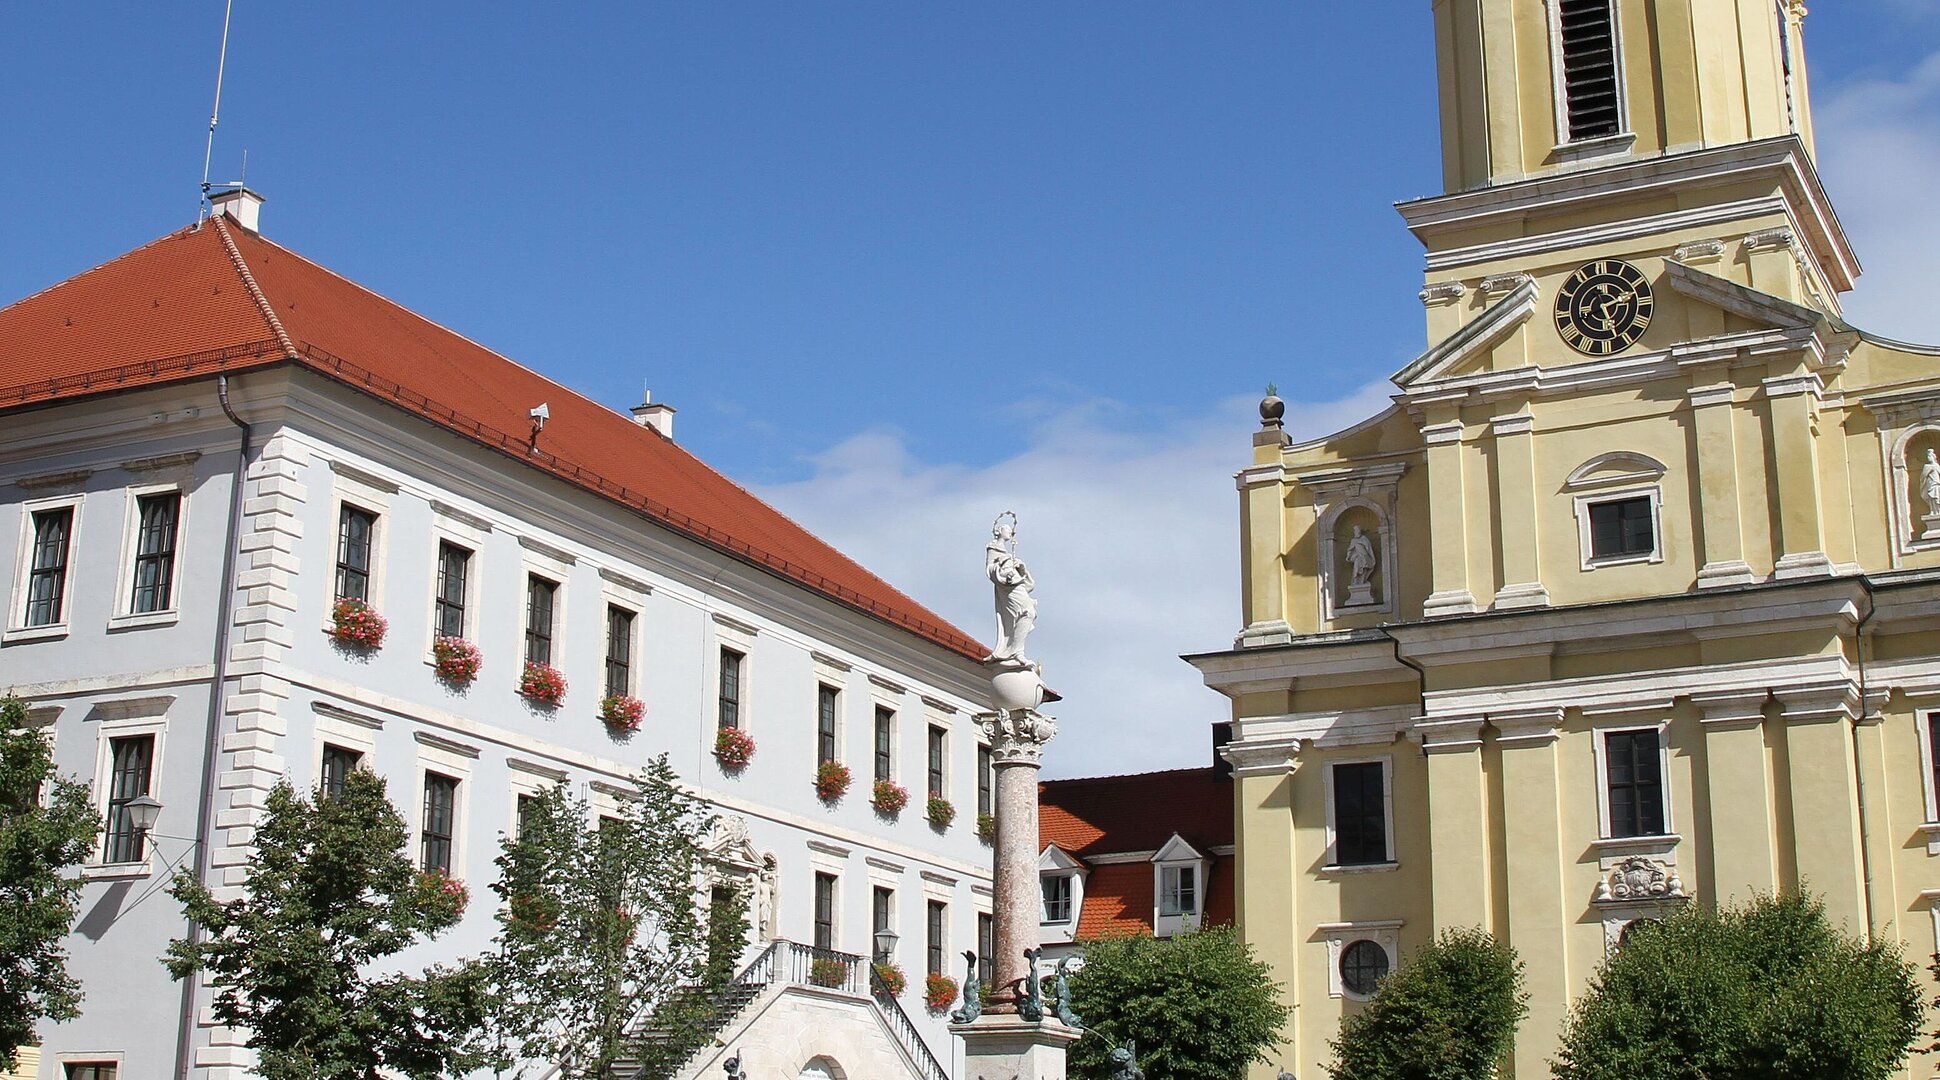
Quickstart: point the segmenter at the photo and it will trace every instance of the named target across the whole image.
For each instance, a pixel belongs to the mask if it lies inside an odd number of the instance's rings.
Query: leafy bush
[[[1719,910],[1693,904],[1656,923],[1634,923],[1622,946],[1606,958],[1572,1011],[1554,1069],[1559,1080],[1651,1080],[1702,1076],[1709,1080],[1875,1080],[1896,1075],[1921,1030],[1925,1009],[1912,966],[1899,957],[1897,944],[1882,938],[1866,944],[1831,926],[1818,899],[1790,894]]]
[[[1377,995],[1366,1008],[1343,1019],[1339,1038],[1331,1044],[1337,1060],[1328,1069],[1336,1080],[1466,1080],[1491,1076],[1512,1049],[1516,1027],[1527,1012],[1521,965],[1513,949],[1478,929],[1453,929],[1411,955],[1402,967],[1381,981]]]
[[[1106,1056],[1113,1047],[1136,1041],[1139,1063],[1147,1076],[1169,1080],[1227,1080],[1246,1073],[1249,1063],[1271,1063],[1265,1052],[1279,1043],[1278,1032],[1289,1016],[1266,964],[1256,959],[1232,927],[1216,927],[1165,939],[1140,936],[1106,938],[1086,943],[1084,965],[1071,979],[1072,1008],[1099,1037],[1083,1039],[1069,1047],[1070,1075],[1101,1080],[1114,1074]]]
[[[994,844],[996,838],[997,828],[995,815],[985,812],[980,812],[977,816],[976,831],[978,838],[986,844]]]

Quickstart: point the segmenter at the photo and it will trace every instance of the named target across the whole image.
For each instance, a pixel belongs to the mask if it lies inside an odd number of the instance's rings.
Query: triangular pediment
[[[1524,325],[1535,312],[1538,289],[1533,279],[1525,278],[1475,318],[1429,349],[1390,378],[1404,390],[1412,386],[1445,378],[1479,366],[1479,362]]]
[[[1667,278],[1673,289],[1682,296],[1718,309],[1744,320],[1759,328],[1778,329],[1802,329],[1823,326],[1838,333],[1851,330],[1843,322],[1819,310],[1695,268],[1673,260],[1666,260]]]
[[[1160,863],[1202,860],[1206,857],[1176,832],[1154,855],[1150,861]]]
[[[1084,872],[1086,868],[1085,864],[1054,844],[1046,846],[1042,851],[1039,862],[1040,872]]]

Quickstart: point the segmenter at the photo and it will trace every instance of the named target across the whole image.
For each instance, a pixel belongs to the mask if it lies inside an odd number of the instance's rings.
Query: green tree
[[[1085,943],[1085,964],[1071,979],[1072,1006],[1092,1033],[1071,1046],[1069,1059],[1072,1075],[1100,1080],[1113,1074],[1106,1057],[1113,1047],[1135,1040],[1139,1064],[1147,1075],[1172,1080],[1230,1080],[1255,1062],[1271,1062],[1266,1051],[1279,1043],[1278,1032],[1289,1016],[1266,964],[1256,959],[1234,929],[1221,926],[1163,939],[1146,936],[1111,937]]]
[[[676,1067],[698,1043],[713,992],[732,976],[734,963],[747,930],[745,916],[733,914],[734,900],[724,900],[713,915],[704,910],[699,886],[705,871],[704,843],[713,820],[702,801],[682,789],[663,755],[647,765],[614,816],[594,819],[586,802],[570,796],[562,783],[521,805],[519,835],[505,838],[494,891],[500,896],[497,985],[504,1004],[501,1033],[519,1058],[560,1064],[565,1078],[602,1077],[618,1061],[638,1062],[649,1078]]]
[[[1328,1069],[1336,1080],[1480,1080],[1492,1076],[1512,1048],[1516,1028],[1527,1012],[1521,965],[1513,949],[1479,929],[1451,929],[1410,956],[1404,966],[1381,981],[1378,992],[1368,1007],[1343,1019],[1339,1038],[1331,1044],[1337,1059]]]
[[[352,771],[339,793],[311,801],[283,782],[272,791],[254,837],[255,857],[239,898],[221,903],[191,873],[179,873],[169,888],[203,936],[172,941],[165,962],[178,980],[207,971],[216,989],[212,1010],[221,1023],[246,1027],[259,1058],[258,1072],[269,1080],[374,1080],[383,1070],[416,1080],[462,1073],[490,1064],[490,1055],[472,1037],[492,1013],[487,967],[473,960],[417,973],[372,974],[389,957],[458,923],[468,897],[461,882],[416,870],[406,854],[407,829],[379,776],[361,769]]]
[[[1636,923],[1619,949],[1606,958],[1572,1012],[1555,1066],[1559,1080],[1688,1080],[1871,1080],[1895,1075],[1921,1030],[1925,1007],[1912,966],[1899,957],[1897,944],[1880,939],[1867,944],[1844,934],[1827,921],[1822,901],[1802,895],[1787,895],[1720,910],[1693,904],[1658,923]]]
[[[33,1043],[36,1023],[42,1019],[61,1021],[75,1018],[82,997],[80,986],[66,971],[66,952],[61,943],[76,918],[81,881],[62,872],[87,860],[101,829],[85,785],[55,775],[50,745],[40,732],[28,729],[24,703],[10,694],[0,700],[0,913],[0,1021],[0,1074],[15,1067],[17,1049]]]

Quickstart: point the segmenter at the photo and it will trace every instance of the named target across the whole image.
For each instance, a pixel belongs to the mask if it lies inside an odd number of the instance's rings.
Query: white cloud
[[[812,459],[808,479],[763,488],[761,494],[839,548],[987,643],[995,635],[991,590],[983,575],[982,554],[992,518],[1007,508],[1020,515],[1019,548],[1039,586],[1040,620],[1030,650],[1065,699],[1052,708],[1063,728],[1047,757],[1046,776],[1092,775],[1209,764],[1209,723],[1227,716],[1226,700],[1206,688],[1179,654],[1227,648],[1239,627],[1238,509],[1232,474],[1250,462],[1250,438],[1258,423],[1252,398],[1233,398],[1199,412],[1163,413],[1102,398],[1058,407],[1036,403],[1031,424],[1014,449],[986,467],[925,463],[914,459],[895,430],[877,430],[853,436]],[[1340,402],[1289,403],[1290,427],[1297,438],[1327,433],[1380,411],[1392,389],[1382,382]]]
[[[1940,52],[1935,52],[1897,78],[1844,85],[1815,107],[1819,160],[1831,196],[1865,271],[1857,289],[1844,300],[1847,318],[1861,328],[1892,338],[1927,343],[1940,342],[1940,307],[1931,299],[1940,252],[1940,201],[1933,196],[1940,187]]]

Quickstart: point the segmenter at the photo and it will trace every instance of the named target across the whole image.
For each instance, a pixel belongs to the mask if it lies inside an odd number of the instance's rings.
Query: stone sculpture
[[[1026,642],[1035,624],[1037,605],[1032,594],[1034,583],[1024,563],[1016,554],[1016,514],[1006,511],[993,522],[992,538],[986,546],[986,573],[994,588],[999,631],[997,645],[987,660],[1016,661],[1019,665],[1035,668],[1025,653]]]
[[[965,950],[963,954],[967,967],[962,994],[962,1005],[950,1015],[950,1019],[952,1023],[963,1024],[971,1023],[982,1014],[982,987],[977,977],[977,953],[973,950]]]
[[[1360,525],[1354,525],[1345,552],[1345,559],[1350,569],[1349,595],[1346,602],[1347,606],[1371,604],[1376,602],[1372,589],[1372,580],[1378,564],[1378,558],[1373,541]]]
[[[1038,970],[1038,962],[1042,952],[1041,947],[1024,950],[1024,955],[1027,965],[1023,988],[1017,995],[1016,1002],[1017,1013],[1022,1020],[1035,1023],[1043,1019],[1044,1009]]]
[[[1940,515],[1940,456],[1935,449],[1930,448],[1926,451],[1925,462],[1922,467],[1920,485],[1922,498],[1926,502],[1928,516]]]
[[[1054,1015],[1064,1024],[1076,1028],[1083,1028],[1082,1020],[1071,1008],[1070,991],[1068,973],[1069,957],[1059,959],[1052,982],[1053,1008]]]
[[[1145,1080],[1145,1075],[1136,1060],[1136,1045],[1135,1040],[1110,1050],[1109,1063],[1114,1069],[1111,1080]]]

